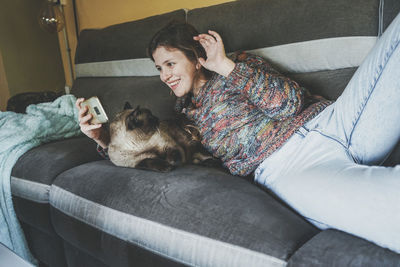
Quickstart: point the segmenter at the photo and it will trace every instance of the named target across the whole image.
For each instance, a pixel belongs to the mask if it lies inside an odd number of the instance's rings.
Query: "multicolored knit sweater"
[[[318,96],[312,95],[304,88],[300,86],[295,82],[283,76],[273,69],[263,58],[242,52],[234,54],[232,58],[236,66],[227,78],[216,74],[201,88],[199,94],[188,99],[179,98],[176,107],[177,111],[182,112],[197,124],[202,135],[202,143],[214,156],[220,158],[232,174],[244,176],[249,174],[257,168],[259,164],[287,141],[299,127],[314,117],[332,102]]]

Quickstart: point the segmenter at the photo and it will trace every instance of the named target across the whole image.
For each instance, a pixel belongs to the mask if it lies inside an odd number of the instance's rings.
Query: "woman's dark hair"
[[[199,33],[193,26],[187,23],[176,22],[172,22],[157,32],[153,37],[150,42],[148,46],[147,52],[152,61],[154,61],[153,54],[158,47],[173,48],[177,49],[184,53],[187,58],[192,62],[196,62],[199,57],[206,59],[206,53],[204,49],[199,42],[194,40],[193,37],[198,35]],[[211,72],[203,68],[202,69],[207,78],[211,76]]]

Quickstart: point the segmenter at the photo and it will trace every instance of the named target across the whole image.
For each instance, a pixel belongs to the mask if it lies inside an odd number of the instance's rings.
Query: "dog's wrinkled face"
[[[124,108],[125,110],[117,114],[114,120],[110,125],[111,135],[120,133],[124,132],[132,136],[132,135],[138,138],[146,139],[147,137],[151,137],[158,128],[159,124],[158,118],[153,115],[150,110],[143,108],[137,107],[136,109],[132,109],[131,106],[126,104]]]

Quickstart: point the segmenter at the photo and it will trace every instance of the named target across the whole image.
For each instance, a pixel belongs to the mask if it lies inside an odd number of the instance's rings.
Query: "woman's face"
[[[161,80],[168,85],[177,97],[183,96],[190,92],[194,88],[196,88],[200,86],[198,77],[197,76],[199,72],[197,71],[200,67],[200,63],[195,63],[189,60],[182,51],[174,48],[159,47],[154,51],[153,56],[156,68],[159,70]]]

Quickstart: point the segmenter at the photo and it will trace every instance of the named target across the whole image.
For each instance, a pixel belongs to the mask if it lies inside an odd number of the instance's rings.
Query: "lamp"
[[[69,46],[68,36],[66,31],[64,15],[63,16],[62,8],[60,0],[45,0],[40,10],[38,18],[39,24],[41,28],[50,33],[55,33],[63,31],[64,42],[67,54],[66,58],[67,57],[66,61],[68,65],[70,80],[71,78],[71,83],[74,79],[73,74],[73,69],[71,59],[71,50]],[[70,93],[70,87],[67,85],[65,85],[65,93],[68,94]]]
[[[51,0],[45,0],[40,10],[38,18],[40,26],[45,30],[51,33],[55,33],[60,31],[64,28],[65,24],[64,16],[63,15],[60,10],[57,6],[59,4],[58,1],[55,2]]]

